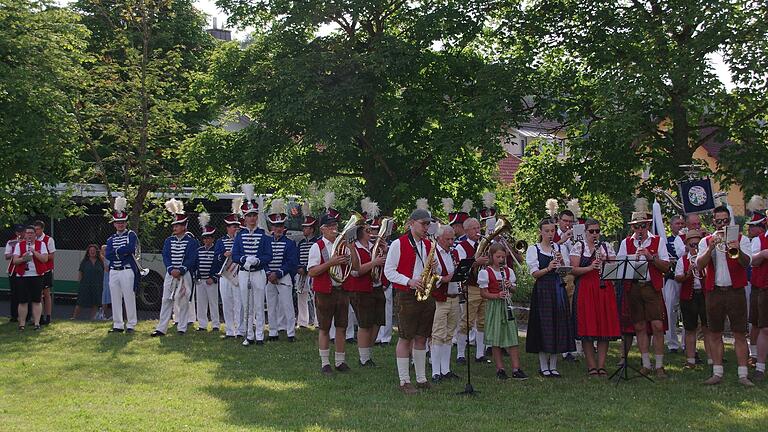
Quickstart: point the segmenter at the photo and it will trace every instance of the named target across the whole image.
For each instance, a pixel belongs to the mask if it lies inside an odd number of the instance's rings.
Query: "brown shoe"
[[[327,377],[333,376],[333,372],[331,367],[330,365],[326,365],[321,368],[321,373],[325,376],[329,376]]]
[[[711,377],[703,382],[706,385],[716,385],[721,383],[722,381],[722,376],[712,375]]]
[[[694,363],[690,363],[686,361],[683,367],[684,369],[688,370],[692,370],[696,369],[696,364]]]
[[[346,372],[350,370],[350,367],[344,362],[337,366],[336,365],[336,370],[339,372]]]
[[[416,386],[418,389],[427,390],[432,388],[431,383],[430,385],[429,381],[424,381],[426,382],[418,382],[417,381]]]
[[[640,374],[647,376],[651,375],[654,372],[650,369],[645,367],[642,367],[639,371]]]
[[[405,383],[399,386],[399,387],[402,393],[406,395],[413,395],[418,393],[418,390],[410,383]]]
[[[748,367],[755,368],[756,368],[757,360],[755,357],[749,357],[748,362]]]
[[[738,383],[746,387],[752,387],[756,386],[746,377],[742,377],[744,378],[739,378]]]
[[[655,374],[657,379],[664,379],[668,378],[668,376],[665,371],[664,367],[660,367],[655,370]]]

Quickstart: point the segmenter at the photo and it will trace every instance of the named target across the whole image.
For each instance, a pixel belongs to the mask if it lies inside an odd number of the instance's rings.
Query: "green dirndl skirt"
[[[491,299],[486,302],[486,309],[484,345],[494,347],[509,347],[518,346],[518,330],[516,320],[507,321],[506,305],[505,301],[500,299]]]

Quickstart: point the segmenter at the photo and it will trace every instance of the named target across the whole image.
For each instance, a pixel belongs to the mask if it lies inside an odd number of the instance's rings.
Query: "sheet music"
[[[726,243],[726,244],[734,241],[738,241],[739,231],[739,227],[736,225],[730,225],[725,227],[725,232],[724,239]]]
[[[584,224],[575,224],[572,229],[573,231],[573,237],[574,241],[583,241],[586,237],[586,225]]]

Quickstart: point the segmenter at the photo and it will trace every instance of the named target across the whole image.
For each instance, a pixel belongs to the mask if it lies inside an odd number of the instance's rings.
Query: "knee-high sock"
[[[400,385],[402,385],[406,383],[410,383],[410,373],[409,369],[410,365],[410,358],[406,357],[405,358],[397,357],[396,361],[397,363],[397,368],[399,377]]]
[[[543,371],[549,370],[548,357],[550,356],[546,353],[541,352],[538,354],[540,366],[540,370]]]
[[[416,377],[417,383],[422,383],[427,381],[426,374],[426,350],[421,350],[413,349],[412,353],[413,353],[414,366]]]
[[[480,358],[484,356],[485,354],[484,336],[484,332],[482,331],[477,331],[476,336],[476,351],[475,356],[476,358]]]
[[[465,357],[465,353],[467,344],[467,335],[460,332],[458,333],[457,334],[457,359],[460,358]]]
[[[557,361],[558,355],[556,354],[551,354],[549,357],[549,369],[552,370],[556,370],[557,368]]]
[[[444,345],[432,344],[431,347],[431,355],[432,375],[442,375],[442,363],[443,351]]]
[[[450,368],[451,354],[452,346],[449,342],[449,344],[443,345],[441,349],[442,350],[441,361],[441,373],[446,374],[450,372]]]

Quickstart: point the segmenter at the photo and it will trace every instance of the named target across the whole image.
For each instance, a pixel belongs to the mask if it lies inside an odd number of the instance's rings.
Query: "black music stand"
[[[468,280],[475,260],[474,257],[469,257],[461,260],[456,267],[451,282],[457,282],[461,284],[461,295],[464,296],[464,302],[466,306],[465,315],[467,326],[466,344],[467,350],[465,354],[465,359],[467,375],[467,379],[464,391],[456,393],[459,395],[475,395],[479,393],[479,391],[474,389],[473,385],[471,383],[471,362],[469,358],[470,348],[469,340],[470,328],[469,313],[468,309],[469,305],[468,300],[468,290],[465,290],[464,283]]]
[[[603,260],[600,276],[601,280],[608,280],[615,281],[621,284],[626,281],[646,280],[649,262],[644,260],[640,261],[628,258]],[[637,369],[629,365],[628,355],[631,344],[626,344],[622,336],[622,348],[624,361],[620,367],[610,375],[609,380],[613,380],[616,376],[616,386],[623,380],[627,381],[638,376],[629,378],[629,369],[633,369],[639,376],[654,382],[651,378],[641,372]],[[626,293],[621,297],[624,300]],[[619,309],[623,305],[617,305]]]

